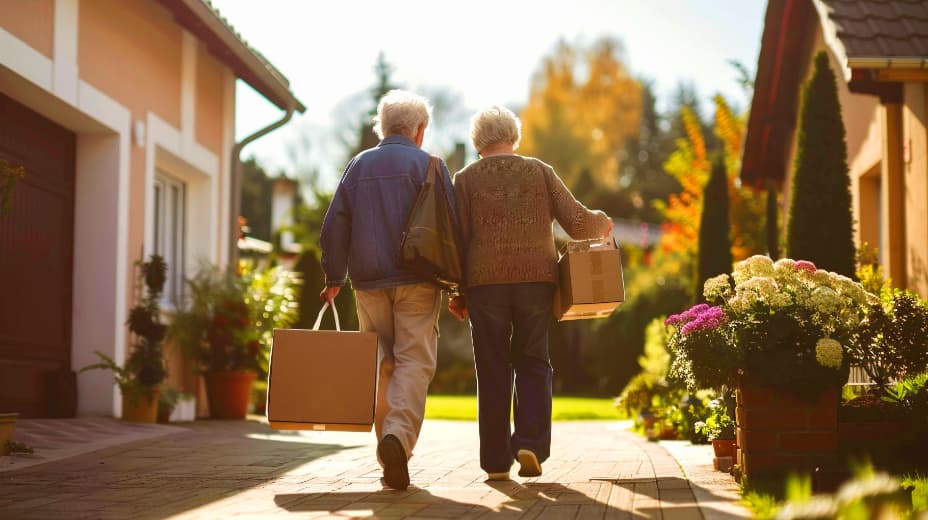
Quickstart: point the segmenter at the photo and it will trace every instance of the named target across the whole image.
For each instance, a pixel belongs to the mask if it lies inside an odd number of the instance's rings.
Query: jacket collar
[[[377,145],[380,146],[391,144],[399,144],[403,145],[416,147],[415,143],[407,137],[399,135],[391,135],[384,137],[382,141]]]

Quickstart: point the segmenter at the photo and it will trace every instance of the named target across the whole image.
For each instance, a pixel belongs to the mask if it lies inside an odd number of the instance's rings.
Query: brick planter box
[[[738,452],[737,459],[743,474],[749,477],[813,469],[834,461],[838,446],[837,416],[838,402],[838,390],[825,391],[815,402],[803,401],[775,389],[755,387],[741,383],[736,394],[736,431]]]

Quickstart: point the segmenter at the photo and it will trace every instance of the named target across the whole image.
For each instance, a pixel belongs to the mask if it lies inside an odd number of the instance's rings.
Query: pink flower
[[[721,326],[727,321],[727,317],[720,306],[709,307],[705,306],[697,316],[693,319],[684,325],[681,331],[683,335],[687,335],[691,333],[709,330],[713,330]]]
[[[710,308],[708,304],[702,303],[694,306],[682,313],[669,316],[665,321],[665,325],[674,325],[674,326],[687,323],[695,319],[703,312]]]
[[[795,266],[798,270],[802,270],[811,273],[815,273],[817,269],[814,263],[806,260],[800,260],[796,262]]]

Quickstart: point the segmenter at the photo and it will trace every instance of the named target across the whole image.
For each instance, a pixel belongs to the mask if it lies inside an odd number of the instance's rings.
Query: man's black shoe
[[[380,458],[384,466],[384,475],[383,479],[387,486],[397,490],[406,490],[410,483],[407,464],[407,457],[404,449],[398,438],[391,434],[387,434],[380,442],[377,449]]]

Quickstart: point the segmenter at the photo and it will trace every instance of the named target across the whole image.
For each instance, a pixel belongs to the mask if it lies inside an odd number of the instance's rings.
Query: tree
[[[768,251],[764,217],[766,201],[765,195],[750,187],[741,185],[738,173],[741,169],[741,157],[742,145],[746,127],[746,118],[734,113],[723,96],[717,94],[713,99],[716,107],[715,114],[715,134],[721,144],[725,160],[725,167],[729,173],[728,180],[730,207],[729,212],[730,216],[732,244],[732,254],[735,260],[739,260]]]
[[[792,193],[787,234],[787,254],[792,258],[812,261],[820,268],[851,277],[855,277],[855,248],[853,240],[853,222],[845,134],[837,92],[836,79],[829,65],[828,53],[821,51],[815,57],[812,77],[803,88],[799,119],[797,154],[792,182]]]
[[[695,301],[699,302],[704,301],[702,287],[706,280],[717,275],[730,272],[732,268],[731,242],[729,238],[729,188],[724,157],[717,154],[713,160],[710,176],[704,190],[701,216],[699,226],[699,238],[697,264],[697,282],[694,288]]]
[[[250,236],[270,242],[272,232],[271,225],[271,210],[272,188],[270,179],[265,171],[253,156],[242,162],[242,198],[241,213],[246,219],[250,230]]]
[[[573,47],[563,41],[559,42],[553,53],[544,59],[541,69],[534,78],[528,103],[522,111],[523,135],[520,152],[526,154],[540,157],[553,166],[568,185],[572,186],[583,170],[589,170],[597,185],[613,189],[619,186],[619,168],[626,143],[629,138],[638,134],[641,108],[641,87],[637,80],[631,77],[623,61],[621,43],[616,39],[604,37],[588,48]]]
[[[635,210],[634,219],[657,224],[663,221],[662,215],[655,206],[654,201],[666,202],[670,194],[678,192],[681,187],[678,181],[664,170],[663,163],[672,152],[674,147],[674,139],[661,128],[662,118],[657,111],[653,85],[648,80],[640,80],[642,88],[641,95],[641,117],[638,135],[628,139],[621,169],[620,187],[632,194]]]

